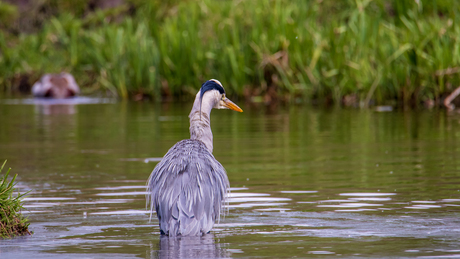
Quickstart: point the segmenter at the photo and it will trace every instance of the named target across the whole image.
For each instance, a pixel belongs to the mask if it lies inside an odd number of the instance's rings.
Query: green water
[[[7,258],[82,258],[233,258],[256,257],[276,258],[305,257],[348,257],[361,256],[384,257],[459,257],[460,217],[460,114],[441,111],[397,111],[385,113],[340,109],[322,109],[305,106],[280,107],[274,111],[265,107],[239,103],[245,113],[214,109],[210,118],[214,135],[214,156],[225,166],[233,190],[229,200],[228,215],[217,224],[211,234],[201,238],[168,239],[160,237],[155,214],[150,224],[145,207],[145,182],[156,163],[176,141],[188,138],[188,115],[191,104],[116,103],[83,103],[71,105],[20,103],[4,99],[0,104],[0,160],[9,159],[7,164],[18,177],[20,191],[32,190],[24,205],[35,235],[0,241],[0,256]]]

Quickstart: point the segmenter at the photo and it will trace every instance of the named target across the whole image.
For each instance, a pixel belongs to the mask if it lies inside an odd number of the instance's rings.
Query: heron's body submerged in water
[[[219,219],[223,203],[229,186],[229,182],[224,168],[212,155],[213,145],[212,134],[210,126],[210,113],[213,108],[222,109],[230,109],[241,112],[243,111],[225,96],[225,91],[219,81],[212,79],[203,84],[200,91],[197,95],[190,116],[190,129],[191,139],[182,140],[173,146],[154,169],[148,181],[148,195],[147,200],[150,204],[151,214],[155,208],[159,220],[160,232],[165,235],[174,236],[194,236],[208,233],[212,228],[215,221]]]

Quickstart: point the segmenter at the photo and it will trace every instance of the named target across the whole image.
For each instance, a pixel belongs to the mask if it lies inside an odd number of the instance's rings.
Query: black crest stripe
[[[202,98],[205,92],[209,91],[210,90],[218,90],[220,94],[225,94],[225,90],[224,89],[221,85],[216,82],[212,80],[209,80],[202,84],[202,86],[200,92],[200,98]]]

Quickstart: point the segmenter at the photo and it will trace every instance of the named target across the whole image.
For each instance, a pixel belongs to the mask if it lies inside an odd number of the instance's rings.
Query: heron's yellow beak
[[[242,112],[243,112],[243,110],[230,100],[228,98],[224,97],[222,100],[222,105],[225,107],[235,111]]]

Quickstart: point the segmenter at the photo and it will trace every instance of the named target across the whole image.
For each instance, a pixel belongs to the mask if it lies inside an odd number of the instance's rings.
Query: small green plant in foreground
[[[22,199],[25,194],[19,194],[13,197],[16,175],[12,179],[9,183],[7,179],[11,168],[6,172],[0,184],[0,234],[2,238],[10,238],[14,236],[29,234],[30,235],[31,233],[28,229],[29,224],[28,219],[23,216],[20,212],[22,208]],[[0,174],[3,169],[6,163],[6,160],[0,168]]]

